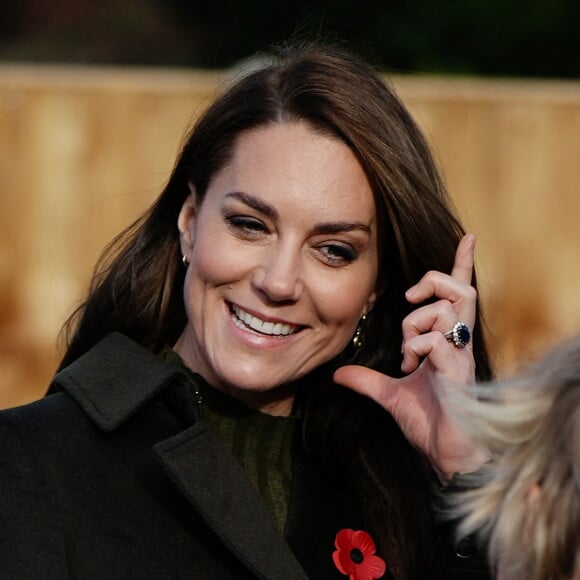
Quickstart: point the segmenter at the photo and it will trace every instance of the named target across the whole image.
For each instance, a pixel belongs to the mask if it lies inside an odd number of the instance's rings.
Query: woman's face
[[[202,203],[196,203],[195,192],[185,201],[178,220],[182,250],[190,262],[185,279],[184,298],[189,323],[174,348],[188,365],[213,385],[232,394],[253,407],[274,414],[288,414],[292,405],[293,382],[341,352],[351,339],[361,316],[369,312],[374,302],[378,263],[376,211],[372,192],[364,171],[350,149],[340,141],[317,133],[304,123],[277,123],[246,132],[238,138],[231,161],[212,179]]]

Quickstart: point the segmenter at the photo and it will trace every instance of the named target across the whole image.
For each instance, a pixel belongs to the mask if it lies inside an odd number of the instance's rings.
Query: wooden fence
[[[225,74],[197,71],[137,70],[2,65],[0,69],[0,408],[23,403],[42,396],[58,361],[57,334],[62,323],[82,296],[98,253],[109,240],[151,203],[167,178],[186,128],[219,89]],[[478,235],[477,258],[492,348],[500,375],[513,371],[518,360],[532,357],[558,341],[580,332],[580,191],[580,83],[483,80],[457,78],[394,77],[395,86],[424,129],[435,150],[451,192],[467,228]]]

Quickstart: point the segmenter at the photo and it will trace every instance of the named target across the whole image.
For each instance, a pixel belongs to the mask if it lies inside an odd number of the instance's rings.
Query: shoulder
[[[34,403],[0,412],[0,487],[4,499],[3,516],[7,514],[8,504],[16,506],[19,502],[9,500],[19,497],[24,504],[48,505],[39,498],[50,496],[50,502],[56,501],[56,497],[90,487],[110,474],[125,472],[151,461],[153,446],[181,431],[188,424],[181,409],[187,406],[187,381],[179,370],[121,335],[109,337],[54,378],[58,391]]]
[[[43,455],[43,451],[49,448],[55,439],[66,440],[67,436],[64,432],[68,430],[73,432],[78,429],[79,423],[86,422],[85,416],[72,399],[64,393],[59,393],[26,405],[0,411],[0,473],[38,472],[38,459]]]
[[[0,412],[0,563],[11,578],[38,577],[39,561],[43,563],[43,577],[58,578],[66,576],[66,563],[53,574],[47,571],[53,559],[59,567],[68,557],[63,548],[71,535],[108,510],[119,509],[120,500],[138,511],[144,494],[159,494],[168,492],[154,448],[161,442],[170,441],[193,423],[183,409],[196,406],[190,384],[178,367],[168,364],[152,353],[121,335],[110,335],[54,378],[55,393],[34,403]],[[43,557],[30,559],[31,551]],[[78,514],[84,514],[82,523],[78,523]]]
[[[34,403],[0,412],[0,437],[2,452],[18,449],[21,453],[25,446],[44,448],[56,437],[61,441],[70,436],[70,441],[78,439],[84,428],[94,431],[112,432],[132,418],[170,384],[183,379],[180,369],[167,363],[150,351],[119,333],[111,333],[83,356],[55,376],[51,389],[53,393]]]

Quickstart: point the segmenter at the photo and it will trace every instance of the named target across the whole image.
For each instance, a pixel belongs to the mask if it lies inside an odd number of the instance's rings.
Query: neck
[[[262,391],[252,391],[245,389],[240,389],[233,385],[211,385],[215,388],[239,400],[250,408],[263,413],[274,416],[290,416],[293,408],[296,384],[287,384],[274,387],[270,389]]]

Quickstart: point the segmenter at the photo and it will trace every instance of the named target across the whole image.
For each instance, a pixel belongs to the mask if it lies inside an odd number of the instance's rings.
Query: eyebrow
[[[370,234],[372,229],[368,226],[360,222],[350,222],[341,221],[337,222],[327,222],[316,224],[313,229],[316,234],[326,234],[343,233],[360,230]]]
[[[226,194],[226,197],[230,197],[238,200],[252,208],[268,217],[275,219],[279,217],[278,213],[273,206],[254,196],[243,192],[231,192]]]
[[[336,222],[323,222],[315,224],[313,231],[317,234],[328,234],[343,233],[361,230],[371,235],[371,229],[368,225],[356,221],[352,222],[348,221],[338,221]],[[279,215],[276,209],[269,204],[253,195],[242,192],[231,192],[226,194],[226,197],[234,198],[238,200],[259,212],[272,219],[278,219]]]

